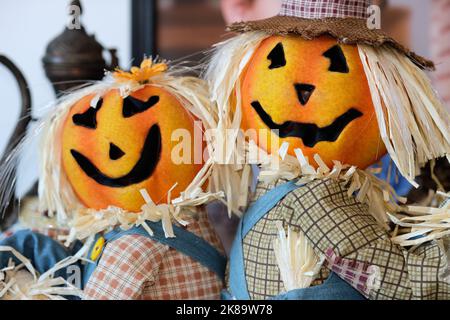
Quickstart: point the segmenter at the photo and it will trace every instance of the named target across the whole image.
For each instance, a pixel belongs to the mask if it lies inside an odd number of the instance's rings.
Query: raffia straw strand
[[[450,117],[442,103],[433,89],[430,81],[425,72],[411,62],[411,60],[394,49],[386,46],[377,48],[365,45],[358,45],[360,55],[370,88],[382,139],[392,159],[403,176],[414,186],[418,186],[414,179],[419,173],[420,168],[430,160],[450,155]]]
[[[273,242],[274,251],[276,259],[280,272],[281,277],[286,291],[305,288],[309,287],[316,277],[324,261],[324,258],[320,259],[315,253],[305,236],[300,232],[296,232],[289,227],[288,229],[287,236],[281,221],[277,221],[276,224],[278,231],[278,236]]]

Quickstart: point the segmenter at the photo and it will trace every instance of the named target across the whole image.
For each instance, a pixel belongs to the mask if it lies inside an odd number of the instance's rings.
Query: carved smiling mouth
[[[117,178],[112,178],[104,174],[87,158],[76,150],[72,149],[71,153],[75,160],[84,172],[87,175],[98,183],[105,186],[117,188],[126,187],[147,180],[153,173],[160,159],[161,151],[161,134],[159,126],[155,124],[150,128],[145,141],[140,158],[128,174]]]
[[[315,146],[318,143],[323,141],[330,142],[335,142],[346,127],[353,121],[363,115],[362,113],[354,108],[349,109],[347,112],[337,118],[331,125],[321,128],[315,124],[307,123],[303,123],[291,121],[287,121],[282,124],[279,124],[273,121],[270,115],[266,113],[264,109],[258,101],[251,102],[251,104],[261,119],[272,131],[277,130],[276,132],[280,138],[295,137],[302,139],[304,145],[311,148]]]

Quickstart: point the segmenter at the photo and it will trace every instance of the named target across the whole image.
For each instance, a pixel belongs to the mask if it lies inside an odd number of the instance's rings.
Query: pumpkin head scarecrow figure
[[[87,299],[217,299],[221,290],[225,264],[220,243],[208,221],[203,205],[222,194],[207,192],[210,164],[194,159],[196,150],[202,156],[208,141],[195,141],[194,136],[214,126],[215,117],[212,113],[205,84],[202,80],[185,76],[176,68],[169,68],[166,63],[145,59],[141,66],[132,68],[130,73],[118,70],[101,82],[76,91],[62,98],[50,115],[41,124],[43,138],[39,195],[42,210],[56,214],[60,222],[72,228],[66,241],[81,240],[86,244],[74,256],[89,260],[83,267],[83,296]],[[26,233],[9,239],[8,246],[19,251],[28,258],[30,250],[40,253],[39,244],[51,241],[35,234]],[[59,250],[58,258],[50,257],[52,262],[66,257]],[[40,252],[44,260],[50,253]],[[21,246],[26,241],[36,246]],[[35,265],[43,265],[38,261],[33,261]]]
[[[246,148],[236,148],[250,153],[260,166],[259,182],[252,200],[240,223],[230,258],[226,297],[246,299],[450,299],[447,258],[440,239],[450,233],[446,221],[450,215],[448,205],[438,209],[406,206],[387,183],[376,178],[368,168],[388,152],[402,175],[413,184],[420,167],[435,158],[450,156],[450,118],[433,90],[424,70],[433,68],[432,62],[416,55],[379,30],[368,28],[369,1],[313,0],[283,1],[281,14],[269,19],[232,24],[229,29],[241,34],[217,45],[206,76],[223,122],[233,129],[240,125],[241,133],[249,141]]]

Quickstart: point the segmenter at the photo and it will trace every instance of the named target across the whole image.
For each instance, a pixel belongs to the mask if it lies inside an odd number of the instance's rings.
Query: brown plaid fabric
[[[369,212],[366,205],[358,203],[354,197],[348,197],[346,185],[329,179],[313,181],[289,194],[262,219],[254,227],[243,240],[244,259],[248,290],[252,299],[265,299],[280,294],[284,289],[273,250],[272,243],[277,236],[275,221],[282,221],[287,229],[289,225],[293,230],[303,232],[309,240],[316,252],[324,255],[331,250],[339,257],[362,264],[377,267],[379,271],[379,288],[362,293],[371,299],[450,299],[450,282],[443,277],[449,272],[446,254],[436,242],[432,242],[410,251],[391,243],[389,236],[377,223]],[[285,182],[281,180],[269,186],[260,183],[255,194],[255,200],[274,187]],[[327,271],[323,270],[315,284],[320,284],[327,275]]]
[[[368,17],[367,10],[371,3],[371,0],[284,0],[282,4],[282,9],[279,15],[311,19],[334,18],[357,18],[364,19]]]
[[[223,284],[217,275],[193,259],[182,254],[175,250],[143,236],[135,235],[128,235],[107,244],[98,266],[92,275],[84,291],[85,299],[94,300],[188,300],[214,300],[219,299]],[[223,253],[221,244],[208,220],[206,214],[202,214],[198,221],[193,222],[188,226],[188,230],[205,239]]]

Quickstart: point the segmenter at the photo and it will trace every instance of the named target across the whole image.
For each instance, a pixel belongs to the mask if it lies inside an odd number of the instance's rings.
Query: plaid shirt
[[[392,243],[389,236],[377,223],[364,204],[358,203],[354,197],[348,197],[346,185],[330,179],[313,181],[291,192],[272,209],[254,227],[243,240],[245,270],[249,294],[252,299],[266,299],[282,293],[284,289],[272,244],[278,233],[275,221],[282,221],[286,229],[289,225],[296,232],[303,232],[316,252],[327,257],[328,262],[323,268],[317,280],[313,285],[321,284],[328,275],[330,268],[369,299],[450,299],[450,282],[448,278],[449,271],[447,257],[445,253],[437,242],[428,243],[409,251]],[[271,185],[258,184],[255,200],[274,187],[285,182],[281,180]],[[368,282],[372,275],[376,275],[376,286],[369,286]]]
[[[101,300],[105,299],[118,300],[149,300],[220,299],[220,290],[224,287],[217,275],[196,261],[167,246],[154,241],[146,237],[137,235],[128,235],[107,244],[97,268],[92,275],[84,291],[85,299]],[[190,223],[187,228],[191,232],[202,237],[223,253],[220,242],[208,220],[206,213],[202,212],[198,220]]]

